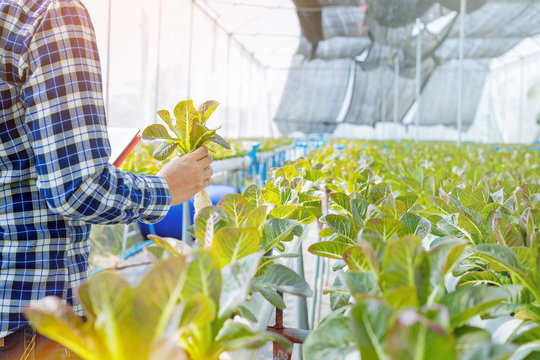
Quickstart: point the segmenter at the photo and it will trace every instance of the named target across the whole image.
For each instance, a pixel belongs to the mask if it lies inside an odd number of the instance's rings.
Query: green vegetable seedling
[[[174,109],[174,119],[167,110],[161,110],[157,113],[173,134],[172,136],[163,124],[154,124],[145,128],[142,134],[143,140],[159,140],[163,141],[156,149],[153,154],[153,157],[158,160],[164,160],[171,156],[176,150],[181,156],[189,153],[211,142],[215,143],[227,149],[230,149],[230,144],[217,134],[217,129],[212,130],[207,128],[206,124],[209,118],[220,104],[215,101],[207,101],[201,105],[198,109],[195,108],[192,100],[185,100],[178,103]],[[195,208],[197,213],[202,208],[211,204],[209,197],[206,191],[202,190],[195,197]]]

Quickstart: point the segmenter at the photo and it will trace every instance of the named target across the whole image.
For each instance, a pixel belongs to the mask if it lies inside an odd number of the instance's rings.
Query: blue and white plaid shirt
[[[74,289],[87,275],[90,224],[129,223],[138,220],[149,222],[159,221],[169,211],[170,195],[166,181],[158,177],[141,177],[120,171],[108,163],[110,152],[102,94],[101,71],[94,30],[87,12],[79,0],[0,0],[0,258],[0,339],[28,323],[21,313],[21,307],[30,305],[31,301],[53,294],[75,304]]]

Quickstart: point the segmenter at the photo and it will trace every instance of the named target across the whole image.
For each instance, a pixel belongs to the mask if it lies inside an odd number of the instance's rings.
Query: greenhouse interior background
[[[107,127],[126,134],[130,143],[110,141],[123,152],[109,163],[139,176],[157,175],[174,154],[183,156],[206,144],[213,154],[211,186],[182,204],[169,207],[159,222],[150,225],[135,219],[128,224],[91,226],[89,265],[92,275],[79,292],[86,320],[82,323],[58,299],[40,302],[24,311],[36,329],[88,360],[144,360],[149,359],[216,360],[280,359],[335,360],[531,360],[540,358],[540,0],[81,0],[92,18],[100,54]]]
[[[177,99],[192,98],[198,102],[216,98],[223,106],[215,117],[228,137],[277,136],[294,133],[326,133],[341,137],[384,139],[457,140],[457,122],[460,27],[459,1],[382,1],[376,15],[367,11],[369,1],[207,0],[194,1],[162,0],[149,2],[141,0],[85,0],[96,29],[104,74],[105,94],[110,126],[135,125],[140,128],[156,119],[156,109],[171,107]],[[531,143],[539,140],[540,48],[537,1],[471,1],[464,23],[464,94],[462,129],[464,141],[492,143]],[[421,38],[421,97],[416,101],[416,57],[417,38]],[[398,92],[396,117],[394,91],[397,79]],[[414,119],[420,103],[419,119]],[[376,16],[386,17],[382,24]]]

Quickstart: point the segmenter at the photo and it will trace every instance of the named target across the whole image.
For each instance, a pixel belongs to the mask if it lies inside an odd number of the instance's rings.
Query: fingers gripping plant
[[[206,101],[196,110],[192,100],[185,100],[178,103],[174,109],[174,119],[167,110],[161,110],[157,113],[173,134],[172,136],[165,126],[161,124],[154,124],[145,128],[142,134],[143,140],[157,140],[164,141],[154,150],[153,157],[158,160],[164,160],[169,157],[176,151],[182,156],[210,143],[215,143],[229,150],[231,145],[216,133],[218,129],[207,129],[206,124],[209,118],[220,104],[215,101]],[[211,205],[208,195],[204,189],[195,196],[195,207],[196,211],[208,205]]]

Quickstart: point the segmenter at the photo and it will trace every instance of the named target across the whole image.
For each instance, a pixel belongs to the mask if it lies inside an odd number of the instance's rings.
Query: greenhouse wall
[[[190,98],[197,104],[209,99],[215,99],[221,103],[221,107],[213,119],[214,123],[223,125],[223,135],[230,137],[269,136],[272,132],[271,120],[276,110],[286,75],[284,71],[272,71],[262,64],[232,35],[223,30],[212,17],[188,0],[164,0],[156,1],[134,0],[82,0],[89,11],[95,27],[103,70],[104,94],[109,126],[141,128],[156,121],[156,111],[160,109],[172,109],[178,101]]]

